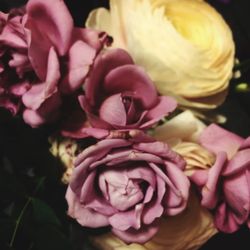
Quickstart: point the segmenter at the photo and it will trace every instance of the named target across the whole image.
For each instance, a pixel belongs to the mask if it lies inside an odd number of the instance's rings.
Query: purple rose
[[[6,108],[14,115],[19,111],[21,104],[21,98],[24,93],[30,88],[30,83],[34,76],[31,65],[29,61],[27,50],[28,48],[26,40],[26,37],[23,25],[24,20],[23,17],[24,13],[24,9],[14,9],[8,14],[0,12],[0,106]]]
[[[244,140],[244,139],[213,124],[206,128],[202,134],[200,139],[202,146],[214,153],[216,156],[216,160],[214,165],[210,169],[197,171],[194,174],[191,178],[201,189],[202,199],[202,205],[215,211],[215,223],[218,229],[224,232],[230,233],[236,231],[240,225],[247,222],[250,229],[250,220],[249,216],[250,210],[250,137]]]
[[[73,20],[64,2],[60,0],[30,0],[25,7],[21,9],[13,10],[8,14],[0,13],[0,56],[1,60],[0,67],[0,105],[8,109],[14,114],[18,112],[20,107],[22,106],[24,121],[33,127],[36,127],[44,123],[54,121],[63,113],[62,108],[65,96],[69,96],[79,91],[98,53],[108,41],[107,34],[88,29],[75,28],[73,25]]]
[[[61,111],[62,98],[66,95],[69,95],[80,89],[98,52],[100,51],[107,40],[107,35],[93,30],[76,28],[73,25],[73,20],[64,2],[60,0],[30,0],[26,7],[27,14],[26,16],[25,29],[28,36],[28,54],[33,68],[38,78],[36,82],[27,93],[26,92],[22,99],[26,108],[23,115],[25,121],[29,124],[34,127],[57,118]]]
[[[66,196],[69,205],[68,214],[75,219],[83,226],[94,228],[111,226],[113,233],[115,234],[127,243],[135,242],[144,243],[154,236],[158,229],[158,218],[164,215],[168,215],[172,216],[178,214],[184,210],[186,206],[188,198],[190,184],[188,178],[184,175],[183,171],[185,164],[184,160],[178,155],[169,149],[167,145],[163,143],[150,140],[143,142],[137,142],[138,139],[129,140],[123,139],[105,139],[86,149],[78,156],[75,162],[75,168],[72,175]]]
[[[86,113],[92,127],[110,130],[115,129],[145,129],[150,127],[162,118],[167,115],[175,109],[177,105],[176,101],[170,97],[162,96],[158,96],[155,86],[146,73],[142,68],[134,64],[132,59],[128,53],[121,49],[114,49],[99,54],[96,59],[92,70],[84,85],[85,91],[85,96],[81,96],[79,99],[82,107]]]

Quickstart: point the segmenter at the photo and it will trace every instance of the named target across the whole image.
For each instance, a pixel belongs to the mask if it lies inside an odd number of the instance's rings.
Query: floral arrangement
[[[28,131],[46,130],[51,156],[60,166],[56,166],[61,172],[58,179],[65,192],[67,207],[63,209],[67,222],[78,226],[72,234],[78,245],[76,249],[88,249],[86,242],[99,249],[115,250],[128,249],[156,250],[167,249],[185,250],[198,249],[217,232],[234,233],[246,224],[250,229],[250,137],[243,138],[218,125],[224,118],[218,115],[211,118],[211,110],[222,104],[228,93],[230,80],[241,73],[235,70],[235,46],[231,30],[220,14],[208,3],[202,0],[109,0],[110,9],[96,8],[89,13],[85,27],[75,27],[71,14],[62,0],[29,0],[25,6],[11,10],[7,13],[0,12],[0,107],[11,114],[8,120],[18,119],[22,127],[28,125]],[[60,227],[56,213],[42,200],[29,197],[14,226],[14,233],[7,240],[9,249],[13,248],[18,240],[16,235],[24,215],[32,204],[32,213],[35,219],[33,226],[45,221],[53,225],[53,231]],[[45,249],[38,244],[46,244],[36,239],[30,243],[29,249]],[[2,173],[14,171],[7,158]],[[12,203],[6,201],[5,213],[11,215]],[[45,178],[39,178],[33,196],[37,193]],[[31,179],[36,175],[29,168],[28,174]],[[67,244],[59,249],[71,249]],[[64,242],[61,234],[58,241]],[[81,243],[82,237],[86,243]]]

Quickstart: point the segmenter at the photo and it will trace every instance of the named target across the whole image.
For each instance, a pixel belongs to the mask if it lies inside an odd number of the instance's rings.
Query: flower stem
[[[13,246],[16,235],[18,229],[22,218],[28,206],[32,199],[33,198],[29,197],[23,208],[20,213],[16,221],[14,231],[12,235],[12,236],[9,246],[11,247]]]
[[[16,237],[17,231],[20,225],[22,219],[29,205],[33,198],[32,197],[28,197],[28,199],[25,204],[20,213],[16,221],[14,230],[12,235],[11,240],[9,244],[10,247],[13,247],[14,242]],[[45,177],[42,177],[39,181],[33,193],[34,196],[38,191],[43,183],[45,179]]]

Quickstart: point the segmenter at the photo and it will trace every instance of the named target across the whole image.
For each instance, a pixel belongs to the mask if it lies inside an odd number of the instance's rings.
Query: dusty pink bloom
[[[84,81],[97,54],[101,49],[107,38],[106,34],[97,32],[92,30],[76,28],[73,25],[73,20],[64,2],[59,0],[30,0],[25,8],[27,12],[25,26],[26,32],[28,36],[28,52],[30,61],[35,72],[38,77],[38,81],[31,88],[22,98],[26,109],[23,114],[24,120],[32,126],[37,126],[52,119],[56,119],[61,110],[62,96],[71,94],[80,88]]]
[[[0,106],[6,108],[14,115],[19,111],[21,104],[21,96],[30,88],[30,83],[35,76],[32,71],[32,67],[29,61],[28,54],[28,48],[24,29],[23,22],[24,9],[15,9],[7,14],[0,12]]]
[[[110,130],[115,129],[145,129],[150,127],[162,118],[167,115],[175,109],[177,105],[175,100],[170,97],[158,96],[157,92],[150,78],[142,68],[134,64],[129,54],[125,51],[121,49],[112,49],[99,54],[96,59],[91,73],[87,79],[85,85],[85,96],[81,96],[79,99],[82,107],[86,113],[92,127],[97,128]]]
[[[244,139],[213,124],[206,128],[202,134],[200,140],[201,144],[216,155],[216,162],[210,169],[198,171],[192,176],[192,180],[201,188],[202,200],[202,205],[210,209],[214,209],[215,213],[215,224],[219,230],[229,233],[236,231],[242,223],[247,223],[250,228],[250,221],[249,217],[250,209],[250,137]]]
[[[65,96],[69,96],[80,90],[94,60],[99,52],[107,41],[107,34],[88,29],[75,28],[73,24],[73,20],[64,2],[60,0],[30,0],[24,9],[13,10],[8,14],[0,13],[0,56],[1,60],[0,67],[0,105],[10,110],[13,114],[17,113],[22,102],[24,106],[23,117],[26,123],[36,127],[44,123],[54,121],[63,113],[62,108]]]
[[[133,140],[119,139],[105,139],[86,149],[78,156],[75,162],[75,166],[67,192],[66,197],[69,207],[68,214],[75,219],[83,226],[95,228],[109,226],[112,228],[112,232],[127,243],[135,242],[140,243],[144,243],[154,236],[158,229],[158,218],[164,215],[172,216],[178,214],[184,210],[186,206],[189,193],[189,182],[183,171],[185,164],[184,160],[170,149],[166,144],[160,142],[156,142],[151,139],[144,142],[138,142],[138,139]]]

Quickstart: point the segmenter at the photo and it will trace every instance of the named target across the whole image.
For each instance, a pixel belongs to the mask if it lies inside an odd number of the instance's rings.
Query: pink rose
[[[60,0],[30,0],[27,4],[25,8],[13,10],[8,14],[0,13],[0,56],[1,60],[0,67],[0,105],[8,109],[15,115],[24,104],[23,117],[26,123],[30,124],[33,128],[45,123],[55,121],[65,111],[62,111],[62,105],[65,101],[65,96],[69,96],[79,91],[98,53],[108,41],[107,34],[88,29],[76,28],[73,25],[73,20],[64,2]]]
[[[31,80],[34,78],[31,65],[29,61],[27,50],[28,48],[24,29],[23,25],[23,21],[24,9],[14,9],[8,14],[0,12],[0,107],[3,107],[7,109],[14,115],[19,111],[21,104],[21,98],[24,93],[29,89]]]
[[[22,99],[26,108],[23,115],[25,121],[29,124],[34,127],[49,121],[54,120],[60,115],[62,100],[65,95],[69,95],[80,89],[98,52],[100,51],[107,40],[106,34],[87,29],[74,28],[73,24],[73,20],[64,2],[60,0],[30,0],[26,7],[27,14],[26,15],[25,28],[28,38],[28,54],[33,68],[38,78],[27,93],[26,92]]]
[[[249,216],[250,210],[250,137],[244,139],[219,127],[218,125],[212,124],[204,130],[200,139],[202,146],[214,153],[216,156],[216,162],[210,169],[197,171],[195,173],[191,178],[201,188],[202,200],[202,205],[207,208],[215,210],[215,224],[219,230],[229,233],[236,231],[243,223],[247,222],[250,228],[250,220]]]
[[[85,96],[81,96],[79,99],[82,107],[86,113],[92,127],[97,128],[110,130],[115,129],[145,129],[150,127],[162,118],[167,115],[175,109],[177,105],[176,101],[170,97],[158,96],[157,92],[152,81],[143,69],[135,64],[128,53],[121,49],[113,49],[99,54],[96,59],[92,70],[84,86],[85,92]]]
[[[75,219],[83,226],[94,228],[111,226],[113,233],[123,240],[127,243],[135,242],[140,243],[144,243],[156,234],[158,227],[158,218],[164,215],[168,215],[172,216],[178,214],[184,210],[187,204],[190,184],[188,178],[184,175],[183,171],[185,164],[184,160],[170,149],[166,144],[159,142],[152,141],[150,137],[150,141],[138,142],[138,139],[129,140],[123,139],[105,139],[86,149],[76,158],[75,165],[66,196],[69,207],[68,214]]]

